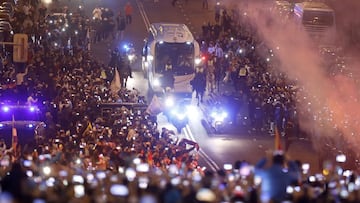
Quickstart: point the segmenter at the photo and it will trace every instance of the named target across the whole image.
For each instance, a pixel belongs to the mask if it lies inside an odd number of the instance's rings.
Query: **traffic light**
[[[13,48],[13,61],[15,62],[19,62],[23,63],[27,62],[28,58],[28,38],[27,34],[15,34],[13,38],[14,47]]]

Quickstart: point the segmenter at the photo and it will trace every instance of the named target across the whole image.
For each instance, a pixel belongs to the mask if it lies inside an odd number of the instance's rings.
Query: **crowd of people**
[[[37,30],[22,31],[22,21],[16,20],[14,27],[15,33],[24,32],[29,35],[29,58],[27,64],[12,62],[10,47],[5,47],[3,65],[1,69],[1,85],[0,98],[5,103],[25,103],[29,101],[33,105],[37,105],[43,112],[43,117],[46,128],[41,130],[41,135],[31,143],[12,143],[7,146],[3,143],[4,148],[1,152],[2,167],[1,174],[4,178],[1,185],[4,192],[1,198],[6,198],[6,192],[17,202],[32,202],[36,199],[43,200],[47,202],[84,202],[87,198],[93,202],[96,197],[98,202],[115,201],[101,199],[106,193],[100,195],[90,194],[91,189],[81,182],[86,191],[80,198],[78,192],[71,187],[57,183],[62,173],[67,173],[69,177],[77,175],[83,176],[86,172],[93,173],[103,171],[109,178],[111,173],[118,174],[121,167],[125,171],[124,175],[128,176],[131,167],[134,167],[133,160],[145,164],[152,169],[156,168],[160,171],[166,171],[168,167],[181,168],[191,171],[198,170],[197,157],[196,151],[200,149],[196,142],[184,139],[180,140],[174,132],[165,128],[159,130],[155,117],[146,112],[146,102],[138,90],[123,87],[115,91],[112,83],[115,73],[115,68],[111,63],[105,65],[95,60],[87,46],[89,38],[87,35],[88,29],[97,18],[89,22],[79,9],[73,12],[65,8],[58,17],[47,11],[39,12],[39,16],[30,18],[36,24],[40,24],[44,32]],[[126,23],[131,24],[131,8],[125,9],[127,17]],[[13,18],[21,14],[23,4],[18,4]],[[140,198],[143,194],[126,195],[126,203],[131,196]],[[107,108],[103,108],[104,103],[118,104]],[[48,178],[55,181],[49,185]],[[119,176],[119,185],[124,177]],[[135,105],[122,105],[122,102]],[[69,180],[69,185],[76,187]],[[58,189],[65,192],[56,193]],[[105,33],[102,39],[107,39]],[[101,16],[102,21],[107,17]],[[48,168],[53,172],[47,173]],[[25,190],[24,185],[30,187]],[[129,187],[128,182],[123,184]]]
[[[6,149],[2,142],[0,167],[1,187],[0,201],[22,202],[199,202],[281,202],[286,200],[294,202],[358,202],[360,182],[356,174],[329,164],[322,173],[310,176],[308,167],[300,162],[287,160],[285,155],[279,152],[269,155],[268,159],[272,159],[273,164],[268,167],[265,159],[254,165],[245,161],[238,161],[215,173],[198,165],[198,157],[199,145],[193,141],[179,138],[178,134],[166,128],[159,129],[155,116],[148,113],[146,109],[146,102],[138,90],[124,87],[114,92],[112,82],[114,75],[114,69],[97,61],[87,49],[88,37],[76,37],[75,33],[85,36],[86,20],[81,20],[61,33],[65,41],[70,39],[72,47],[60,42],[54,47],[55,38],[49,37],[48,32],[28,31],[30,47],[29,61],[25,64],[11,62],[11,57],[4,57],[1,69],[1,88],[0,95],[1,101],[16,102],[24,102],[29,101],[41,107],[44,112],[44,121],[46,127],[40,140]],[[251,48],[258,39],[254,38],[253,31],[230,23],[230,32],[223,30],[215,37],[212,29],[204,28],[204,39],[209,56],[215,53],[214,66],[221,61],[222,68],[215,78],[225,78],[221,73],[229,72],[231,80],[239,92],[243,92],[250,98],[263,99],[280,93],[281,88],[271,88],[275,83],[284,90],[283,82],[266,74],[266,61],[257,56]],[[46,19],[48,11],[44,11],[42,24],[34,18],[35,24],[41,24],[44,30],[51,31],[59,28]],[[246,57],[239,57],[239,44],[246,49]],[[21,29],[22,21],[16,20],[15,30]],[[248,64],[245,75],[240,69]],[[220,46],[227,55],[221,55]],[[245,25],[240,20],[238,25]]]
[[[271,136],[277,130],[287,139],[306,137],[317,143],[314,147],[322,157],[328,157],[332,149],[346,153],[351,157],[353,165],[357,165],[358,155],[348,147],[350,143],[343,137],[340,126],[347,128],[350,120],[344,119],[339,126],[332,124],[333,113],[330,107],[323,104],[321,98],[317,98],[317,95],[309,95],[307,90],[295,82],[299,79],[291,79],[277,68],[283,65],[276,56],[277,48],[267,46],[252,20],[245,5],[242,9],[228,9],[218,4],[213,23],[204,23],[202,27],[202,35],[200,39],[202,52],[207,60],[205,62],[206,85],[207,92],[227,92],[220,84],[225,82],[230,89],[231,95],[220,95],[221,99],[226,98],[225,105],[227,100],[234,102],[236,107],[231,110],[246,118],[246,121],[232,118],[232,124],[249,123],[250,129],[261,132],[266,136],[268,129]],[[346,75],[349,70],[343,70],[348,64],[341,63],[341,53],[320,47],[318,56],[323,64],[322,70],[326,73],[329,81],[333,80],[341,74],[357,84],[357,79]],[[334,129],[336,136],[323,136],[318,126],[326,126]],[[248,106],[248,112],[244,112],[241,106]],[[343,117],[347,117],[345,112]]]
[[[273,131],[277,127],[283,134],[291,122],[293,130],[298,126],[297,114],[294,100],[296,91],[291,87],[295,85],[290,83],[284,74],[278,72],[272,67],[276,65],[271,60],[271,51],[268,59],[258,50],[272,50],[264,45],[254,26],[249,23],[247,17],[239,14],[240,11],[235,10],[229,11],[223,8],[218,8],[219,12],[215,17],[214,23],[205,23],[202,27],[202,33],[201,42],[202,52],[206,57],[207,90],[215,93],[223,82],[231,84],[234,95],[249,102],[249,117],[252,128],[265,131],[264,126]]]
[[[124,32],[126,27],[131,24],[132,20],[133,10],[131,3],[127,2],[125,6],[123,11],[119,11],[118,13],[114,13],[113,8],[106,8],[98,6],[92,11],[93,18],[92,29],[93,33],[91,38],[94,43],[97,43],[103,40],[124,40]]]

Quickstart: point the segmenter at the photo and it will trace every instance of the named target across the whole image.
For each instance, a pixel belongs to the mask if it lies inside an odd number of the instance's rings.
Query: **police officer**
[[[132,78],[132,70],[130,65],[130,61],[129,61],[127,56],[124,52],[124,54],[120,55],[119,59],[119,63],[118,70],[120,75],[121,87],[126,87],[127,85],[127,81],[129,77]]]
[[[201,102],[203,102],[203,99],[206,88],[206,74],[203,67],[198,67],[196,70],[195,76],[193,80],[189,83],[191,84],[194,91],[196,91],[196,97],[198,100],[197,106]]]
[[[119,64],[119,52],[118,48],[115,48],[111,53],[110,61],[108,65],[110,67],[114,68],[118,66]]]

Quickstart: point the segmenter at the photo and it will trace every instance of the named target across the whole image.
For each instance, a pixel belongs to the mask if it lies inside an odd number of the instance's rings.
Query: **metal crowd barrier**
[[[125,103],[102,103],[99,105],[102,117],[108,117],[115,112],[123,107],[127,108],[128,109],[133,112],[139,112],[137,111],[145,112],[149,105],[141,103],[123,102]]]

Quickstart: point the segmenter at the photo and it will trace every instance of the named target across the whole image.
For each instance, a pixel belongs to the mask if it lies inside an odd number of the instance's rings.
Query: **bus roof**
[[[322,2],[304,2],[300,3],[296,3],[294,9],[294,10],[303,12],[304,10],[308,10],[325,11],[329,11],[333,12],[333,8],[332,10],[329,6]]]
[[[172,42],[184,43],[185,42],[192,42],[195,40],[191,32],[188,27],[184,24],[170,23],[152,23],[149,28],[154,37],[157,41]]]
[[[290,3],[290,2],[282,0],[277,0],[279,1],[275,1],[275,4],[273,8],[271,9],[274,9],[281,14],[284,13],[286,13],[284,14],[291,12],[293,8],[293,4]]]
[[[287,1],[283,0],[277,0],[279,1],[275,1],[275,5],[278,6],[282,7],[285,6],[291,6],[291,3]]]

